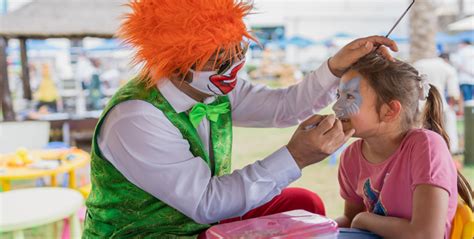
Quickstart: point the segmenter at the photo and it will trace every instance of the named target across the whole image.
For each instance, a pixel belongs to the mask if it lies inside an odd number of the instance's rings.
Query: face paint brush
[[[415,1],[416,0],[413,0],[411,4],[408,7],[403,13],[400,17],[396,22],[385,36],[387,38],[389,37],[392,32],[399,23],[403,18],[412,6],[414,5]],[[376,52],[380,47],[382,45],[378,45],[375,49]]]

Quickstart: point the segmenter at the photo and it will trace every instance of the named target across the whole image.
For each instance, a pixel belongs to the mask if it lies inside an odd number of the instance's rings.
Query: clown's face
[[[355,71],[350,71],[342,76],[340,85],[339,86],[339,95],[338,99],[334,105],[333,108],[337,117],[342,121],[344,131],[352,129],[356,129],[355,136],[360,137],[367,137],[376,131],[379,121],[379,116],[376,110],[376,97],[375,93],[365,80],[362,75]]]
[[[193,76],[190,85],[197,90],[208,95],[225,95],[232,91],[235,87],[237,83],[238,78],[237,78],[239,71],[243,69],[245,62],[245,57],[246,49],[241,49],[241,54],[238,54],[235,59],[231,59],[223,61],[220,65],[215,66],[215,62],[219,62],[219,57],[225,57],[218,54],[210,59],[206,64],[203,69],[203,71],[195,72],[197,71],[191,70]]]
[[[191,71],[193,74],[193,78],[190,84],[193,88],[202,92],[209,95],[225,95],[232,91],[235,87],[237,83],[237,76],[239,72],[243,67],[246,61],[242,60],[235,63],[226,71],[222,73],[215,71],[201,71],[199,72]]]

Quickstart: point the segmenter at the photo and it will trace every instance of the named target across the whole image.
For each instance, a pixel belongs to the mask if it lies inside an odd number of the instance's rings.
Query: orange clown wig
[[[119,31],[119,35],[124,41],[135,49],[134,64],[142,64],[141,79],[150,87],[156,84],[159,80],[170,76],[174,73],[185,75],[191,67],[198,71],[202,69],[205,65],[216,52],[224,56],[213,64],[220,64],[223,60],[233,59],[240,54],[239,49],[243,39],[255,40],[248,31],[242,19],[249,14],[252,9],[252,3],[236,0],[132,0],[128,5],[132,8],[132,12],[127,15]]]

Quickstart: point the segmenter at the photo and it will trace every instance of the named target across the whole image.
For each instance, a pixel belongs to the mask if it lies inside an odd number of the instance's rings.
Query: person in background
[[[449,97],[449,91],[448,94],[447,103],[453,108],[457,115],[462,116],[464,113],[464,107],[463,96],[460,90],[459,96],[460,97],[456,99],[455,97]],[[454,67],[451,59],[451,55],[448,53],[443,53],[439,55],[445,62],[449,64],[449,66],[453,67],[453,68],[456,73],[457,79],[458,85],[459,83],[459,75]],[[453,84],[452,84],[453,86],[455,85]]]
[[[101,62],[97,59],[91,59],[91,62],[93,67],[90,83],[86,86],[89,91],[89,93],[87,99],[87,105],[89,110],[100,110],[103,106],[101,99],[103,98],[102,86],[101,77]]]
[[[449,59],[449,55],[443,54],[438,57],[427,58],[416,61],[413,65],[421,74],[425,74],[429,83],[435,86],[442,96],[443,108],[443,119],[446,130],[450,139],[450,148],[452,153],[455,153],[459,151],[459,142],[457,130],[457,122],[455,108],[456,107],[455,102],[461,102],[461,109],[462,107],[462,101],[460,95],[458,76],[455,68],[448,63]]]
[[[39,112],[41,108],[41,112],[47,111],[45,112],[53,113],[58,112],[58,102],[60,99],[58,90],[51,76],[50,69],[48,64],[43,64],[42,69],[42,78],[37,91],[35,93],[35,97],[38,101],[36,108]]]
[[[473,100],[474,92],[474,47],[469,40],[464,40],[461,44],[457,53],[453,57],[453,62],[458,71],[459,75],[459,79],[460,87],[464,100],[464,101],[468,101]]]

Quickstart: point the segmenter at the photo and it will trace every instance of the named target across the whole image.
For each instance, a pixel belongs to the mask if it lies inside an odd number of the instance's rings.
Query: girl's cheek
[[[362,111],[357,114],[351,117],[351,120],[350,120],[352,128],[353,128],[356,130],[356,134],[364,132],[369,128],[372,121],[370,121],[366,116],[368,115],[363,113]]]

